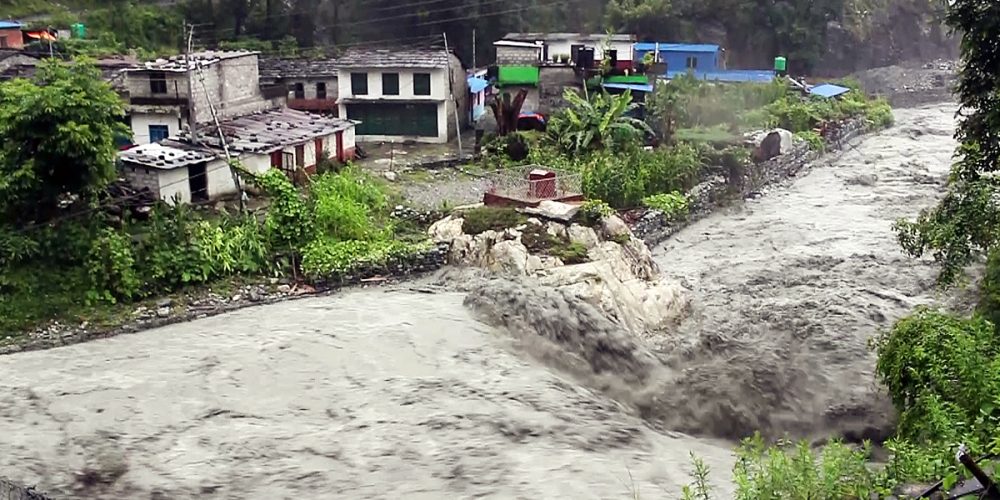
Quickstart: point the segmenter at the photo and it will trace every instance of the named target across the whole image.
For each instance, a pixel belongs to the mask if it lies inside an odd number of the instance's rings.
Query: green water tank
[[[86,29],[84,24],[80,23],[76,23],[71,25],[71,29],[72,37],[77,39],[81,39],[85,38],[86,33]]]
[[[782,56],[779,56],[774,58],[774,70],[778,72],[784,72],[786,69],[786,58]]]

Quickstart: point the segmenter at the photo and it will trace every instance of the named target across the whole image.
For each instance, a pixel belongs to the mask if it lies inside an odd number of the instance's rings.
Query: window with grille
[[[697,65],[698,61],[697,57],[690,56],[686,58],[686,67],[689,69],[697,69]]]
[[[294,99],[305,99],[304,87],[304,83],[296,83],[294,86]]]
[[[327,99],[327,88],[325,82],[316,82],[316,99]]]

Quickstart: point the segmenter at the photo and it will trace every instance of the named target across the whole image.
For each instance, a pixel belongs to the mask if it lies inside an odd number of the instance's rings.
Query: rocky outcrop
[[[452,265],[478,268],[509,277],[529,277],[539,285],[569,292],[596,307],[619,325],[638,335],[663,328],[686,312],[687,300],[679,284],[662,279],[649,249],[644,242],[633,235],[626,223],[616,216],[608,217],[591,227],[577,222],[564,222],[545,219],[544,211],[531,211],[534,217],[519,226],[500,231],[489,230],[473,235],[462,232],[464,220],[460,212],[447,217],[430,226],[429,234],[436,243],[450,246],[448,261]],[[535,248],[539,236],[564,243],[576,251],[585,251],[585,263],[567,264],[560,257]],[[558,214],[566,213],[566,207],[553,207]]]

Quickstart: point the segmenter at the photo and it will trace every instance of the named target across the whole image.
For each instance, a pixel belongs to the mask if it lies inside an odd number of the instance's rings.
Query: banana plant
[[[639,106],[633,102],[629,91],[619,95],[611,95],[605,92],[598,93],[589,98],[582,96],[573,89],[565,89],[563,97],[569,106],[553,119],[549,129],[552,136],[567,150],[578,153],[593,149],[611,148],[623,142],[635,141],[641,138],[643,133],[652,133],[650,127],[643,121],[628,115]]]

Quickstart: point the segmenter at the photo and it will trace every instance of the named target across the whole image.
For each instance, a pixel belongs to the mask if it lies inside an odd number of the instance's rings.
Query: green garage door
[[[349,119],[362,121],[355,131],[359,135],[411,136],[422,137],[434,137],[438,136],[437,104],[393,103],[363,103],[363,104],[347,104],[347,115]]]

